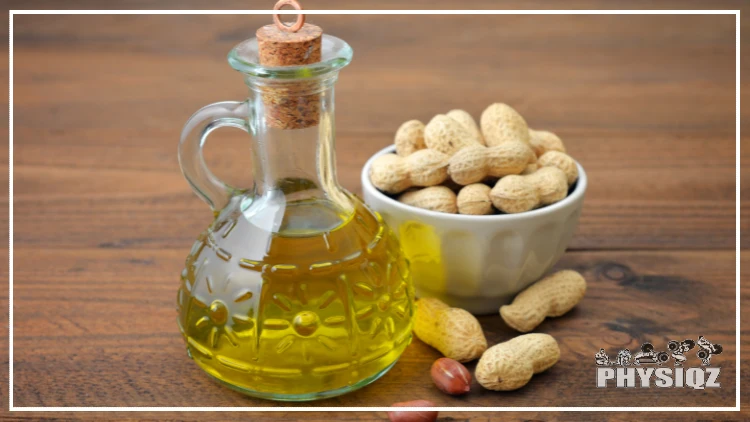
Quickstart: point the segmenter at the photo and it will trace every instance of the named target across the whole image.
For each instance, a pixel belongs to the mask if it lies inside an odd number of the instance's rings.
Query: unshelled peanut
[[[567,178],[563,171],[555,167],[543,167],[528,175],[511,175],[501,178],[490,191],[490,198],[494,206],[505,213],[517,213],[531,210],[541,205],[547,205],[560,201],[566,197],[568,190]]]
[[[488,215],[493,213],[492,203],[489,196],[491,189],[490,187],[482,183],[476,183],[465,186],[461,189],[457,196],[457,207],[458,213],[468,215]]]
[[[572,270],[563,270],[548,276],[537,282],[517,295],[511,304],[500,307],[500,315],[507,325],[520,332],[528,332],[533,330],[547,317],[558,317],[568,312],[582,300],[586,291],[586,282],[582,275]]]
[[[466,129],[484,146],[484,140],[480,130],[476,122],[471,115],[467,112],[463,110],[458,109],[454,109],[446,113],[446,115],[456,121],[460,124]]]
[[[419,150],[425,149],[426,147],[424,139],[424,124],[418,120],[411,120],[402,124],[398,129],[395,135],[394,142],[397,154],[404,157],[408,156]]]
[[[561,139],[555,134],[549,131],[529,129],[531,146],[538,157],[549,151],[553,151],[566,152],[565,147]]]
[[[508,391],[520,388],[527,384],[535,374],[542,372],[550,368],[559,360],[560,354],[559,346],[554,338],[546,334],[535,333],[520,336],[491,347],[483,354],[476,367],[475,376],[480,385],[488,389],[498,391]]]
[[[507,142],[493,147],[484,147],[479,145],[464,147],[453,155],[449,160],[448,173],[452,180],[461,185],[466,185],[478,182],[487,177],[500,177],[512,174],[519,174],[524,170],[529,162],[536,161],[536,157],[529,145],[519,142]]]
[[[528,126],[523,117],[515,110],[507,104],[499,103],[494,103],[485,109],[480,118],[480,125],[486,146],[495,146],[507,142],[522,142],[530,145],[530,136]]]
[[[539,166],[537,161],[533,163],[529,163],[526,167],[520,174],[522,175],[526,175],[531,174],[538,170]]]
[[[548,151],[539,157],[537,162],[540,167],[556,167],[564,172],[566,176],[568,185],[572,185],[578,178],[578,169],[575,160],[564,152],[554,151]]]
[[[457,196],[450,188],[443,186],[433,186],[417,190],[406,192],[398,197],[398,201],[408,205],[433,211],[456,214],[457,210]]]
[[[482,145],[481,141],[460,123],[446,115],[440,114],[433,117],[425,127],[424,134],[425,145],[429,148],[441,152],[450,156],[462,148],[474,145]]]
[[[481,327],[476,318],[467,311],[459,308],[452,308],[435,298],[421,298],[416,303],[416,312],[413,332],[419,339],[438,350],[445,356],[460,362],[466,362],[479,358],[487,348],[487,342]]]
[[[395,154],[385,154],[378,157],[372,162],[370,169],[370,179],[374,186],[380,190],[392,194],[400,193],[413,186],[431,186],[438,185],[447,179],[448,156],[437,151],[429,149],[421,149],[406,157],[402,157]]]

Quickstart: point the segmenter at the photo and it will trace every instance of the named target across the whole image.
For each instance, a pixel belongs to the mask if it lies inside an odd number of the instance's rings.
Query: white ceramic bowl
[[[377,190],[369,180],[370,163],[378,156],[394,151],[394,146],[390,146],[375,154],[364,166],[361,177],[365,202],[374,210],[379,212],[400,239],[404,252],[409,260],[416,291],[418,297],[437,297],[452,306],[465,309],[475,314],[497,313],[500,306],[509,302],[520,291],[543,276],[562,256],[575,231],[582,208],[587,179],[584,169],[578,164],[579,177],[568,196],[560,202],[538,209],[522,213],[479,216],[441,213],[405,205]]]

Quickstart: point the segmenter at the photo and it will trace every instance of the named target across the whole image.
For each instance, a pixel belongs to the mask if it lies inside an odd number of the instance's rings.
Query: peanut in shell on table
[[[526,385],[534,375],[549,369],[559,360],[560,350],[557,342],[550,334],[534,333],[519,336],[505,342],[493,346],[486,350],[477,364],[475,372],[475,379],[485,388],[496,391],[509,391],[518,389]]]
[[[414,330],[415,335],[422,341],[438,350],[445,356],[460,362],[467,362],[479,358],[487,348],[487,341],[478,320],[466,310],[459,308],[453,308],[435,298],[421,298],[416,303]]]
[[[511,304],[502,306],[500,310],[500,315],[507,325],[521,332],[531,332],[548,317],[559,317],[568,312],[582,300],[586,292],[587,286],[584,277],[578,272],[571,270],[562,270],[546,277],[527,288],[517,295]]]

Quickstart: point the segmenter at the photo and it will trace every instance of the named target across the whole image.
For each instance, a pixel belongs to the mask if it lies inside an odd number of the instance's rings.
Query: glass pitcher
[[[413,307],[413,286],[398,241],[380,217],[339,185],[336,177],[334,145],[334,86],[340,69],[350,62],[353,51],[344,41],[324,34],[322,41],[322,61],[308,65],[284,67],[264,67],[259,64],[257,39],[242,42],[229,53],[230,66],[244,74],[250,97],[242,102],[221,102],[204,107],[190,118],[184,128],[179,147],[179,161],[185,177],[196,194],[211,206],[215,219],[197,239],[187,257],[178,292],[178,324],[186,342],[188,354],[206,373],[232,388],[253,396],[278,400],[309,400],[346,393],[372,382],[387,372],[410,342]],[[252,137],[253,189],[235,189],[215,177],[207,168],[201,150],[213,129],[226,126],[248,131]],[[300,129],[281,128],[273,124],[278,104],[302,104],[314,113],[301,113],[299,119],[309,119]]]

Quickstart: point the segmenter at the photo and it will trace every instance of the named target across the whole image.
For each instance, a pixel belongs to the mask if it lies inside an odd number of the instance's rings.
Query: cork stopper
[[[275,23],[261,27],[256,32],[260,65],[274,67],[297,66],[321,62],[322,36],[323,32],[320,27],[304,22],[304,14],[299,14],[295,23],[289,26],[282,23],[278,14],[274,14]],[[270,86],[261,94],[265,108],[266,122],[267,126],[283,129],[301,129],[319,124],[320,108],[320,94],[306,94],[305,91],[315,91],[315,81],[299,81],[290,91],[289,86],[276,88]],[[277,10],[289,4],[298,10],[303,10],[296,0],[279,0],[273,9]],[[296,90],[300,94],[293,94]]]
[[[296,32],[288,32],[279,28],[274,24],[266,25],[258,29],[256,33],[259,49],[259,60],[261,65],[268,66],[295,66],[315,63],[321,61],[322,29],[315,25],[306,23]]]

